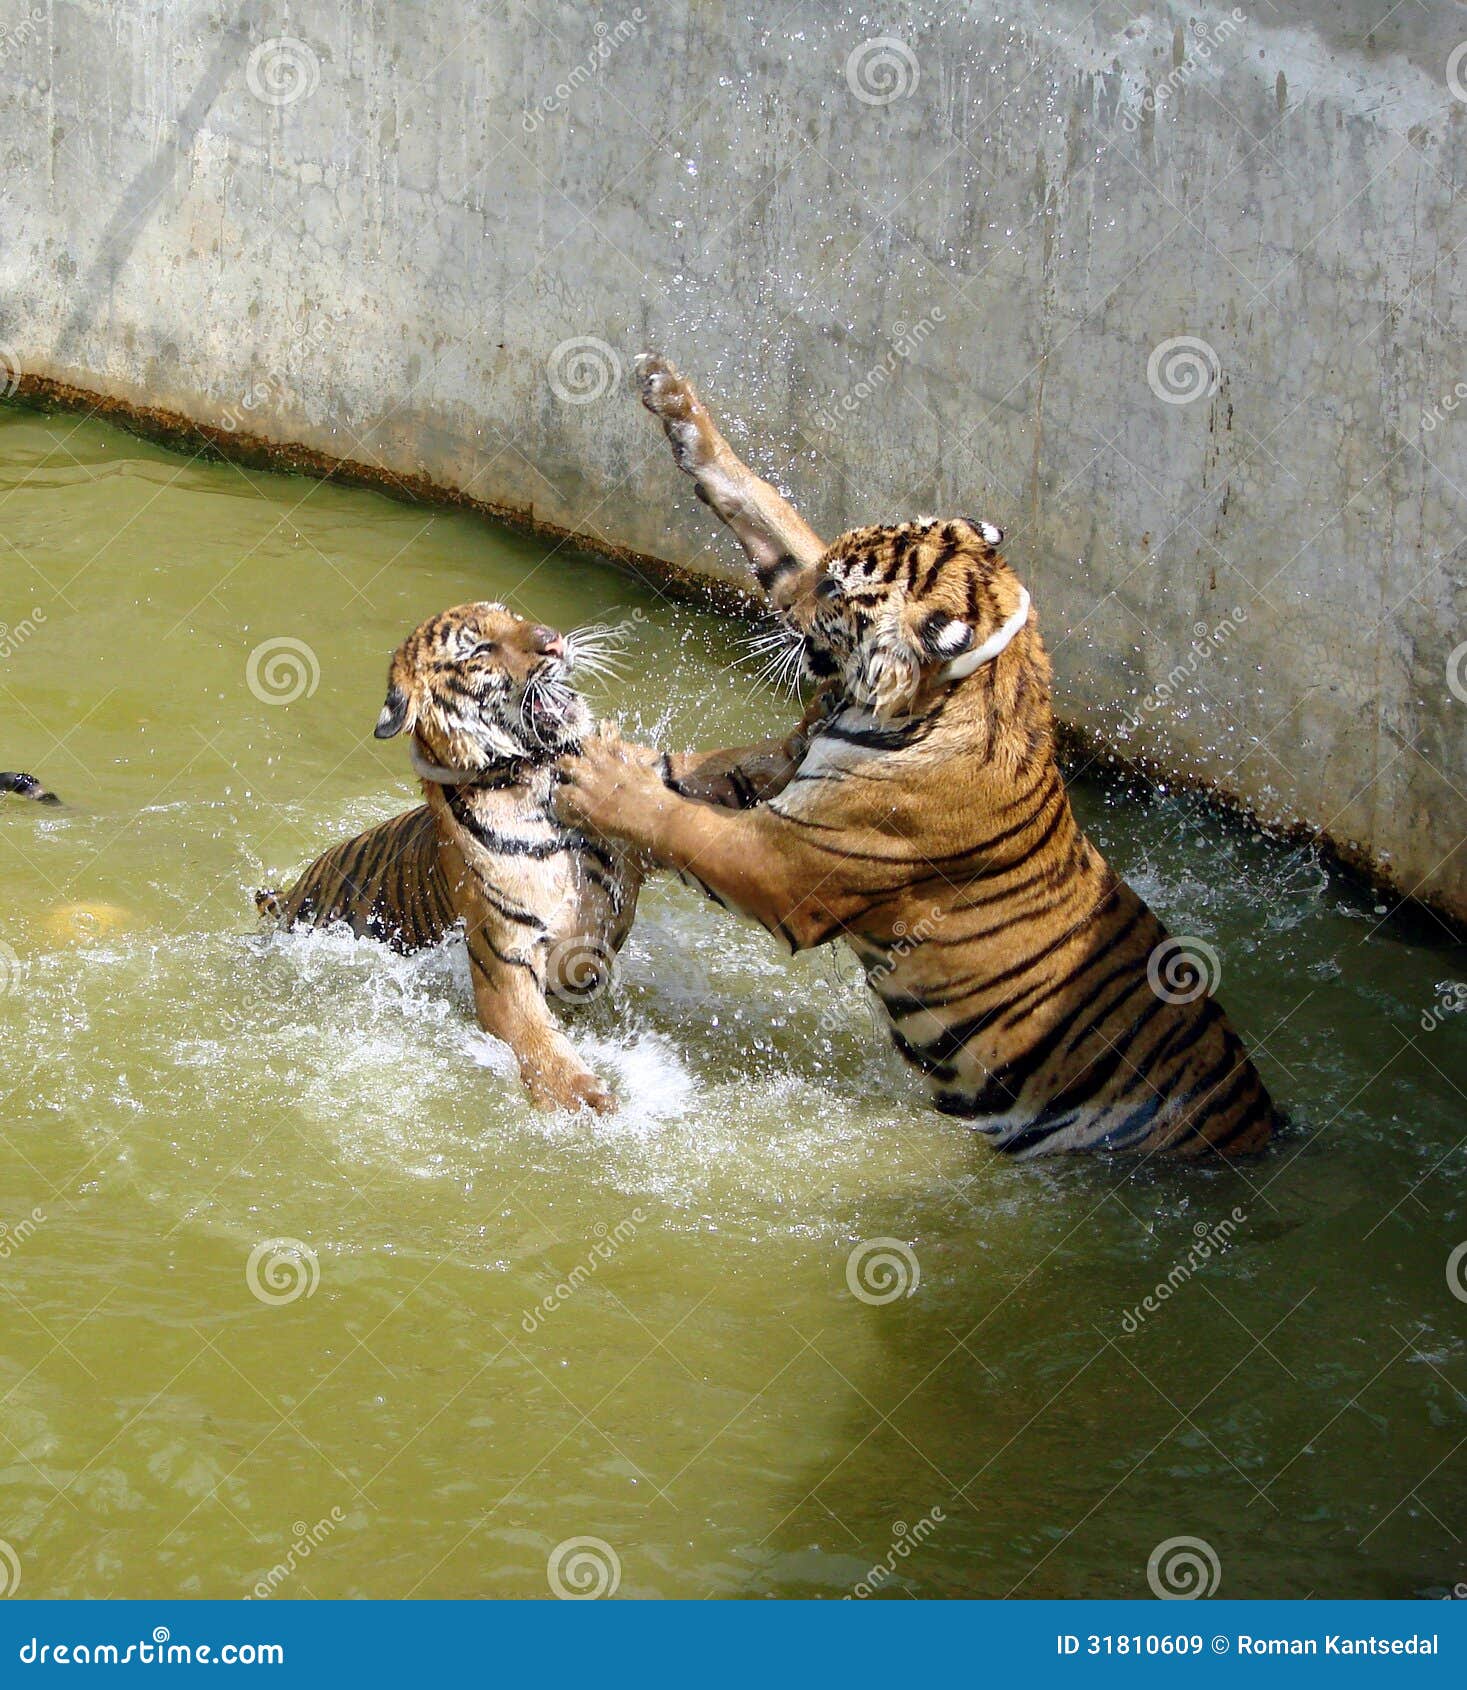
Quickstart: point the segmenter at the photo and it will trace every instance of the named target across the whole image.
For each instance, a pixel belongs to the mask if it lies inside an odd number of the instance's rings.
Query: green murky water
[[[401,748],[371,739],[388,650],[428,611],[489,595],[557,624],[644,614],[627,683],[596,701],[678,745],[751,738],[791,713],[727,671],[741,630],[658,598],[597,561],[364,494],[187,461],[95,425],[0,412],[0,766],[32,768],[71,801],[58,812],[9,801],[0,812],[3,1110],[0,1155],[0,1530],[30,1595],[545,1596],[556,1546],[586,1536],[625,1596],[846,1595],[861,1583],[908,1595],[1147,1595],[1147,1557],[1170,1538],[1205,1539],[1228,1595],[1410,1595],[1467,1577],[1461,1546],[1465,1303],[1448,1286],[1448,1256],[1467,1236],[1461,1196],[1465,1019],[1420,1025],[1464,960],[1432,923],[1398,924],[1310,861],[1172,804],[1080,789],[1087,825],[1178,931],[1205,937],[1223,956],[1222,994],[1297,1126],[1281,1150],[1246,1172],[1136,1172],[1095,1162],[1015,1168],[927,1109],[876,1033],[849,962],[832,952],[783,961],[768,941],[672,884],[651,887],[615,994],[575,1022],[575,1035],[627,1098],[620,1115],[597,1123],[536,1116],[474,1021],[459,955],[405,959],[328,935],[254,941],[249,890],[302,864],[324,843],[414,801]],[[921,1275],[911,1295],[868,1304],[847,1283],[850,1252],[877,1238],[907,1246]],[[246,1282],[252,1251],[284,1236],[310,1253],[256,1269],[267,1303]],[[1221,1227],[1230,1244],[1189,1274],[1177,1265]],[[308,646],[272,666],[251,654],[280,639]]]

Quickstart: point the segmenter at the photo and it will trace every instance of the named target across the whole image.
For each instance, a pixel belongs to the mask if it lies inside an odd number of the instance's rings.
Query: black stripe
[[[771,592],[776,583],[799,567],[795,559],[786,552],[771,563],[757,565],[754,571],[756,579],[762,590],[767,593]]]

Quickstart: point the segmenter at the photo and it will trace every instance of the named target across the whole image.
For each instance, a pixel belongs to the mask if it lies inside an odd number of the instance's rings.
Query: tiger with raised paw
[[[853,529],[828,547],[781,496],[737,459],[691,386],[665,358],[648,355],[637,364],[643,402],[664,426],[678,465],[743,546],[761,593],[798,645],[819,695],[780,763],[732,809],[703,802],[667,757],[603,731],[562,759],[553,804],[563,822],[672,868],[728,908],[756,920],[796,952],[840,937],[853,948],[885,1010],[897,1051],[926,1078],[936,1108],[971,1121],[1000,1149],[1021,1157],[1075,1149],[1238,1155],[1264,1147],[1278,1119],[1256,1069],[1215,1001],[1182,965],[1162,976],[1168,934],[1141,898],[1111,871],[1075,820],[1054,751],[1050,667],[1027,591],[1000,556],[1001,529],[965,518]]]

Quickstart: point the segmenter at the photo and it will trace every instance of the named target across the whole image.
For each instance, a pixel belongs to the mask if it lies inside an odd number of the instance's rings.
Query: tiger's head
[[[495,601],[464,604],[428,619],[401,644],[391,660],[387,696],[375,729],[376,738],[389,739],[405,731],[414,733],[414,762],[420,774],[453,772],[471,775],[508,760],[525,759],[538,762],[572,749],[591,728],[591,712],[569,679],[579,662],[599,667],[601,652],[595,629],[568,635],[529,621]]]
[[[803,643],[804,665],[813,680],[838,683],[844,694],[882,720],[908,715],[924,695],[960,681],[997,656],[1024,630],[1029,619],[1029,595],[997,553],[1004,532],[989,522],[957,519],[852,529],[834,542],[794,593],[773,596],[778,613]]]

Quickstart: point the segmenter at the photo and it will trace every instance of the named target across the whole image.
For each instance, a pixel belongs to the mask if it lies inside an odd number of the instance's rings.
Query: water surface
[[[580,1536],[611,1546],[623,1596],[842,1595],[871,1588],[905,1595],[1146,1596],[1148,1557],[1173,1537],[1205,1539],[1227,1595],[1412,1595],[1467,1576],[1462,1553],[1464,1324],[1446,1263],[1467,1232],[1461,1197],[1465,1018],[1421,1025],[1465,961],[1430,918],[1396,919],[1312,860],[1169,799],[1077,786],[1086,826],[1171,924],[1220,952],[1223,998],[1296,1126],[1278,1152],[1244,1170],[1139,1171],[1094,1160],[1013,1168],[930,1109],[878,1034],[850,960],[834,950],[783,960],[768,939],[671,883],[650,887],[614,993],[573,1021],[575,1039],[626,1100],[607,1121],[537,1115],[473,1017],[463,957],[453,948],[410,960],[331,934],[259,942],[249,900],[338,837],[416,801],[401,745],[372,740],[390,648],[427,613],[490,595],[549,623],[634,619],[628,677],[594,702],[673,746],[735,742],[772,732],[795,713],[735,669],[741,628],[661,598],[595,559],[373,495],[183,459],[92,423],[0,411],[0,767],[31,768],[69,800],[66,809],[0,808],[0,1036],[5,1054],[0,1142],[0,1526],[31,1596],[546,1596],[555,1547]],[[852,1294],[847,1262],[873,1239],[906,1247],[909,1294],[876,1304]],[[260,1268],[246,1281],[252,1251],[285,1237],[309,1254]]]

